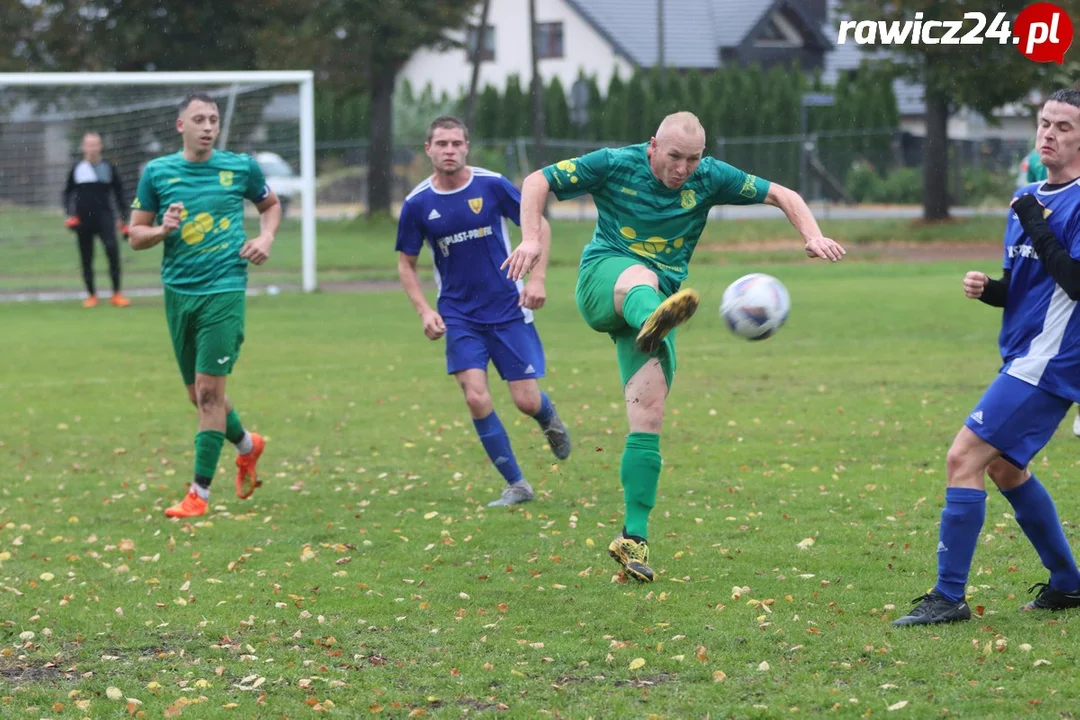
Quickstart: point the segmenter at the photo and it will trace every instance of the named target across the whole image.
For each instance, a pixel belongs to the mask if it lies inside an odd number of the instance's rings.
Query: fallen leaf
[[[909,701],[903,700],[888,706],[887,711],[894,711],[899,710],[907,706],[908,702]]]
[[[123,692],[119,689],[115,687],[108,687],[106,691],[106,695],[108,699],[113,700],[120,700],[124,698]]]
[[[727,679],[727,675],[722,671],[718,670],[713,673],[712,678],[714,682],[722,682]]]
[[[629,665],[629,670],[635,670],[639,669],[645,665],[646,663],[645,659],[640,657],[633,660]]]

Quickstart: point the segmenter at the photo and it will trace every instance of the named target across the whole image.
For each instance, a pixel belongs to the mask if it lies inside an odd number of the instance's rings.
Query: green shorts
[[[671,388],[676,368],[675,330],[668,334],[658,351],[652,356],[639,351],[635,344],[638,330],[628,325],[615,309],[614,290],[617,279],[628,268],[642,263],[632,258],[613,256],[595,260],[580,269],[576,287],[576,300],[579,311],[586,322],[593,330],[609,334],[616,346],[621,379],[624,387],[637,371],[653,356],[658,357],[669,389]]]
[[[230,374],[239,356],[244,337],[246,294],[242,290],[205,295],[190,295],[178,293],[165,288],[165,311],[175,354],[185,386],[194,384],[196,373],[219,376]]]

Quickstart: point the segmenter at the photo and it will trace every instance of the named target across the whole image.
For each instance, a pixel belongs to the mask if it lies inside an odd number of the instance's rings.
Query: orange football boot
[[[236,464],[238,469],[236,479],[236,494],[239,499],[248,499],[257,487],[261,487],[262,483],[257,476],[256,465],[265,447],[265,441],[260,434],[250,432],[253,448],[249,453],[236,456]]]

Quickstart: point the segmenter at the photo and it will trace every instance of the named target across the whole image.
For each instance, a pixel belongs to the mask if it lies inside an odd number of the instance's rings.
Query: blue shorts
[[[1072,406],[1072,401],[1055,395],[1002,372],[988,388],[964,424],[978,436],[1001,453],[1004,459],[1021,469],[1025,469],[1032,459],[1051,439]]]
[[[501,378],[505,381],[542,378],[545,372],[545,356],[539,336],[534,324],[522,320],[496,328],[469,326],[448,326],[446,333],[446,358],[448,375],[469,369],[487,370],[489,362],[493,362]]]

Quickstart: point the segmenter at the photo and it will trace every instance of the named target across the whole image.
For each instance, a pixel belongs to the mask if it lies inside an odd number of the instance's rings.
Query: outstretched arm
[[[801,235],[805,244],[805,249],[808,256],[837,261],[841,259],[846,252],[839,244],[823,235],[811,211],[799,194],[777,183],[771,183],[764,203],[781,209],[789,221]]]
[[[502,265],[499,269],[508,269],[508,278],[515,281],[520,279],[529,273],[540,260],[542,252],[541,239],[546,222],[543,217],[543,209],[550,187],[547,179],[539,169],[530,174],[524,181],[521,191],[521,219],[522,241]],[[550,228],[548,228],[548,239],[550,243]]]
[[[540,244],[541,252],[540,257],[530,273],[521,295],[520,305],[533,310],[543,307],[546,301],[546,290],[545,286],[546,272],[550,258],[551,244],[551,227],[546,218],[541,217]]]

